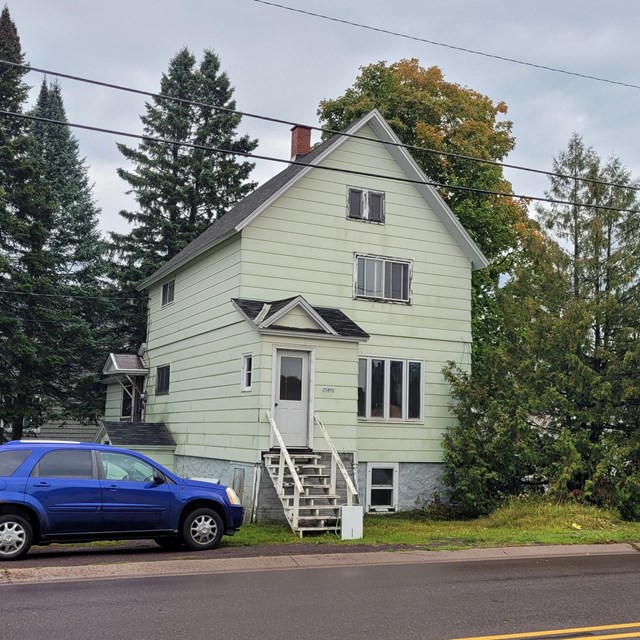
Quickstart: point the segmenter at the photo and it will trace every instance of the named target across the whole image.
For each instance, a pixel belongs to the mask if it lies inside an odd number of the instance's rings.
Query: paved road
[[[375,566],[364,566],[209,574],[36,584],[5,584],[0,590],[3,611],[1,638],[40,640],[79,640],[96,639],[159,640],[181,638],[196,640],[260,638],[266,640],[321,639],[374,640],[390,638],[433,640],[638,622],[637,635],[626,629],[605,632],[606,637],[640,637],[640,553],[619,555]],[[567,637],[592,637],[590,632],[563,634]]]

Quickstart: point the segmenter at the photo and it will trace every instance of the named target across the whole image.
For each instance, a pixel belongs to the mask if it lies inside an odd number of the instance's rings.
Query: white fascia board
[[[136,288],[137,291],[142,291],[161,280],[166,279],[169,275],[173,274],[184,264],[191,261],[204,253],[214,247],[225,241],[236,233],[238,229],[233,229],[228,232],[210,244],[205,245],[197,251],[178,261],[173,265],[171,269],[158,276],[152,275],[141,283]]]
[[[112,353],[110,353],[104,366],[102,371],[103,375],[108,375],[113,372],[117,371],[117,367],[114,355],[116,355]]]
[[[385,145],[390,154],[409,178],[413,180],[418,180],[426,183],[414,185],[423,198],[459,245],[471,263],[473,270],[485,268],[490,263],[480,249],[464,228],[458,219],[434,188],[427,184],[428,178],[420,168],[410,154],[404,147],[391,145]],[[402,144],[400,140],[377,110],[372,113],[377,116],[367,122],[382,141],[392,142]]]
[[[313,308],[302,296],[297,296],[284,307],[267,320],[259,323],[259,329],[263,329],[268,328],[296,307],[301,307],[309,317],[325,331],[332,335],[337,335],[337,333]]]
[[[346,342],[366,342],[369,338],[361,337],[357,337],[323,334],[301,331],[288,331],[285,329],[269,328],[265,329],[257,328],[258,333],[265,335],[284,336],[289,337],[311,339],[328,340]]]

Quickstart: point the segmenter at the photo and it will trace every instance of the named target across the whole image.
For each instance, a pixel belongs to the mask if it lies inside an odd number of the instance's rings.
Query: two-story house
[[[442,433],[452,421],[449,389],[441,372],[446,361],[454,361],[464,368],[470,364],[472,271],[487,266],[487,260],[443,201],[378,111],[373,111],[345,130],[310,150],[310,130],[296,126],[292,131],[292,164],[249,195],[143,283],[149,295],[148,339],[142,356],[111,356],[105,370],[109,384],[104,437],[117,432],[119,444],[133,444],[154,455],[153,449],[170,431],[175,470],[185,475],[215,477],[241,491],[247,509],[258,517],[273,513],[275,489],[292,494],[308,476],[332,476],[325,482],[340,485],[340,462],[324,474],[333,447],[338,451],[366,511],[412,509],[438,487]],[[135,424],[140,398],[145,399],[144,422]],[[295,465],[298,477],[292,478],[289,462]],[[293,497],[282,503],[292,507]]]

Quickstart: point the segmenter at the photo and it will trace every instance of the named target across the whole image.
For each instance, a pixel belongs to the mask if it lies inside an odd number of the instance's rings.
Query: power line
[[[640,89],[640,85],[600,77],[530,62],[508,57],[436,41],[420,37],[393,31],[368,25],[296,8],[264,0],[252,0],[257,3],[285,10],[331,21],[402,38],[476,55],[499,60],[506,62],[553,72],[635,89]]]
[[[238,110],[227,107],[147,91],[126,86],[97,80],[4,60],[0,60],[0,64],[23,69],[70,80],[148,97],[167,100],[199,107],[210,108],[227,113],[232,113],[240,116],[288,126],[298,126],[323,133],[342,136],[369,142],[372,140],[362,135],[346,133],[343,131],[298,123],[293,121]],[[547,176],[630,190],[640,191],[640,187],[604,181],[591,178],[559,173],[503,162],[434,149],[417,145],[412,145],[396,142],[378,140],[381,144],[406,149],[413,152],[418,151],[445,157],[469,161]]]
[[[439,189],[443,189],[518,199],[581,207],[615,211],[627,213],[637,213],[636,209],[625,209],[604,205],[599,205],[547,198],[522,194],[517,194],[435,182],[426,180],[417,180],[406,177],[392,176],[335,167],[313,165],[295,160],[286,160],[278,158],[234,150],[224,149],[183,141],[171,140],[77,123],[65,122],[48,118],[0,110],[0,116],[14,117],[97,132],[137,139],[144,141],[210,151],[215,153],[240,156],[253,160],[264,160],[283,164],[307,167],[312,167],[319,170],[389,180],[396,182],[430,186]]]
[[[0,294],[23,295],[38,297],[57,298],[88,299],[93,299],[107,301],[133,300],[133,296],[125,297],[116,297],[92,295],[64,294],[60,293],[52,294],[47,294],[32,292],[28,292],[13,290],[0,289]]]

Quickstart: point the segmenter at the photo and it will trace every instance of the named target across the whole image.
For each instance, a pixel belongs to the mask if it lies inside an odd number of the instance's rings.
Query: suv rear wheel
[[[0,560],[15,560],[20,558],[26,554],[32,545],[33,537],[33,532],[30,523],[22,517],[17,515],[4,515],[0,517]]]
[[[182,538],[187,547],[193,550],[208,550],[216,548],[219,544],[223,534],[223,523],[219,514],[214,510],[207,508],[200,508],[189,513],[185,519],[182,529]]]

